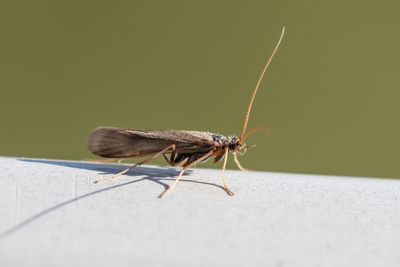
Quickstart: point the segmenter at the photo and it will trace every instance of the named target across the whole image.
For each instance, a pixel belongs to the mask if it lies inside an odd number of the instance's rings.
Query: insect
[[[234,194],[226,185],[224,172],[225,170],[229,151],[233,153],[234,160],[240,170],[245,170],[238,161],[237,154],[243,155],[246,152],[247,146],[244,141],[251,133],[261,130],[260,126],[246,131],[247,125],[250,113],[255,96],[265,72],[268,67],[280,44],[286,29],[283,27],[280,37],[271,55],[267,61],[257,83],[252,95],[247,111],[241,134],[236,137],[227,137],[217,134],[206,132],[171,130],[149,130],[129,129],[110,127],[100,127],[96,128],[89,134],[87,142],[88,149],[94,154],[100,156],[108,158],[121,159],[135,157],[143,157],[148,156],[148,158],[133,165],[123,171],[94,182],[96,183],[106,181],[123,174],[134,168],[162,155],[171,166],[184,166],[175,181],[158,197],[162,197],[167,193],[173,189],[186,170],[200,163],[206,162],[209,158],[214,157],[213,163],[215,164],[224,158],[222,170],[222,179],[223,187],[230,196]]]

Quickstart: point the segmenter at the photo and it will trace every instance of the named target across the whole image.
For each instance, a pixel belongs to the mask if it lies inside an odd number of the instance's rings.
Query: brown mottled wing
[[[94,154],[104,157],[113,158],[140,157],[154,154],[175,143],[177,153],[183,153],[206,152],[213,148],[213,139],[211,133],[190,131],[164,130],[145,130],[127,129],[111,127],[98,127],[89,134],[87,142],[88,149]]]

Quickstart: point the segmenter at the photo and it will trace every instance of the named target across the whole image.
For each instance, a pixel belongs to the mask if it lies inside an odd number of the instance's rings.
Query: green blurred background
[[[400,177],[399,105],[400,19],[400,2],[395,1],[10,1],[2,2],[0,10],[1,48],[0,73],[1,155],[69,159],[95,158],[86,149],[86,137],[93,128],[101,125],[149,129],[177,129],[209,131],[228,135],[239,134],[251,93],[266,60],[278,39],[282,26],[286,26],[287,32],[280,49],[274,59],[258,93],[248,126],[267,125],[273,129],[273,135],[254,134],[247,141],[248,145],[258,144],[240,159],[245,167],[256,170],[385,177]],[[152,164],[165,164],[160,158]],[[231,161],[229,168],[236,167]],[[213,166],[209,163],[202,167]]]

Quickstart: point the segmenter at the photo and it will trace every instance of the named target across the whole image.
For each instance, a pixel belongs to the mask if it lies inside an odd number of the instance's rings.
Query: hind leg
[[[153,159],[162,154],[166,153],[166,152],[174,147],[175,147],[175,145],[171,145],[167,147],[159,152],[144,160],[135,164],[124,170],[120,172],[110,176],[104,178],[96,181],[93,183],[97,183],[109,180],[121,175],[138,166],[148,162]]]

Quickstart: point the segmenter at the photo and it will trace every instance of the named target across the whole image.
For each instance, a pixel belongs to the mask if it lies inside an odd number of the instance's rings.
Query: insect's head
[[[242,155],[246,152],[248,147],[243,141],[240,137],[236,137],[237,136],[233,137],[229,137],[228,142],[228,144],[229,150],[235,153],[237,152],[238,154]]]
[[[229,149],[230,150],[233,152],[237,152],[242,155],[243,154],[247,151],[248,147],[244,142],[245,139],[251,134],[255,132],[261,131],[264,132],[269,133],[271,132],[270,129],[265,126],[260,126],[252,128],[245,133],[244,136],[240,137],[231,137],[228,139]]]
[[[244,144],[241,142],[239,137],[230,137],[228,140],[228,144],[229,150],[232,150],[230,151],[235,152],[241,149],[245,144]]]

